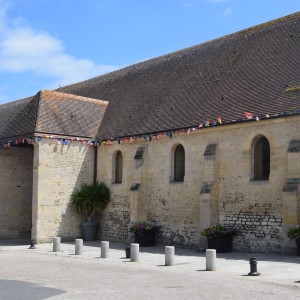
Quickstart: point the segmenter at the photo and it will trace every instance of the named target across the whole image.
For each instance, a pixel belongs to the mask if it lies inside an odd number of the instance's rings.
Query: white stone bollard
[[[139,244],[135,243],[131,243],[130,252],[130,258],[132,262],[137,262],[139,259]]]
[[[76,239],[75,242],[75,255],[82,255],[83,251],[83,240],[81,239]]]
[[[208,271],[212,271],[216,270],[216,250],[214,249],[206,249],[206,270]]]
[[[101,258],[108,258],[109,256],[109,242],[107,241],[101,241]]]
[[[172,266],[174,265],[174,261],[175,247],[173,246],[166,246],[165,249],[165,266]]]
[[[53,252],[60,252],[60,246],[61,238],[59,237],[54,237],[53,240]]]

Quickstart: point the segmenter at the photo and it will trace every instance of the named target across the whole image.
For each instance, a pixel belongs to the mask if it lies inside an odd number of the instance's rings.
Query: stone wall
[[[50,242],[54,236],[59,236],[64,240],[73,240],[82,236],[80,224],[85,218],[76,212],[70,204],[70,196],[75,187],[79,187],[81,183],[85,182],[89,183],[93,181],[94,175],[94,162],[95,148],[79,142],[73,142],[66,145],[57,145],[56,140],[46,139],[42,139],[35,147],[34,151],[33,200],[33,225],[32,236],[38,242]]]
[[[189,134],[173,134],[172,140],[165,136],[158,141],[154,139],[150,142],[142,140],[110,145],[103,145],[99,147],[98,178],[108,183],[112,189],[114,197],[113,203],[106,211],[106,218],[102,224],[107,237],[124,240],[129,225],[135,221],[152,220],[162,227],[158,242],[165,244],[173,244],[186,247],[200,247],[205,247],[205,240],[200,236],[201,229],[217,223],[232,225],[241,232],[234,238],[234,249],[242,251],[259,251],[278,252],[285,251],[286,247],[295,248],[294,244],[286,239],[286,231],[288,227],[298,222],[299,203],[298,198],[298,187],[292,192],[282,192],[289,176],[300,178],[300,160],[288,167],[288,159],[299,159],[287,153],[291,139],[299,139],[300,117],[285,118],[210,128],[194,131]],[[253,180],[252,156],[252,142],[259,135],[264,135],[270,143],[270,180]],[[172,182],[172,161],[171,157],[172,149],[180,143],[185,147],[186,167],[184,182]],[[112,158],[117,149],[121,151],[124,159],[123,170],[123,181],[120,185],[112,183]],[[140,165],[134,158],[138,147],[145,147]],[[209,144],[216,144],[214,155],[204,156]],[[297,209],[286,209],[286,197]],[[108,216],[114,219],[118,224],[116,232]],[[140,183],[138,190],[129,190],[134,183]],[[289,213],[293,217],[288,217],[289,223],[285,222]]]
[[[0,185],[0,235],[0,239],[30,238],[31,234],[31,208],[32,192],[33,170],[33,148],[10,147],[10,148],[0,150],[0,172],[1,176]]]

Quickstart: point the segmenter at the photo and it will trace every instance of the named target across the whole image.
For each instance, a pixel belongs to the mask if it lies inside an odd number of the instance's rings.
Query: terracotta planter
[[[211,238],[207,239],[208,243],[208,249],[216,249],[217,253],[221,253],[232,252],[232,235],[227,235],[229,236],[224,236],[216,238]]]
[[[141,246],[139,247],[155,246],[156,244],[156,231],[154,227],[153,229],[149,230],[138,231],[134,233],[135,239],[135,243],[137,243]]]

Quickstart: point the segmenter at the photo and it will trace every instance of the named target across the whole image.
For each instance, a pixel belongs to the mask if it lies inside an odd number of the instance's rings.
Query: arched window
[[[122,178],[123,160],[121,151],[117,151],[116,155],[115,156],[114,176],[115,180],[113,181],[116,183],[122,183]]]
[[[183,146],[182,145],[178,145],[175,149],[174,154],[174,181],[184,181],[185,171],[185,151]]]
[[[254,144],[253,152],[254,158],[254,166],[253,164],[254,170],[254,180],[267,180],[269,179],[270,169],[270,146],[268,140],[264,137],[259,137]]]

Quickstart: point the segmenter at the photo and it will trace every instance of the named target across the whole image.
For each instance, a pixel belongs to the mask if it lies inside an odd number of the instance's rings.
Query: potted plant
[[[232,250],[232,240],[233,236],[237,233],[236,230],[233,229],[229,227],[223,226],[218,224],[211,227],[205,228],[201,233],[201,235],[207,238],[208,246],[209,249],[215,249],[219,253],[231,252]]]
[[[83,183],[79,188],[75,189],[71,195],[71,202],[75,209],[79,212],[85,214],[87,221],[82,223],[83,232],[83,236],[85,241],[91,241],[96,239],[97,233],[97,227],[98,223],[95,220],[96,213],[103,211],[106,207],[111,199],[111,193],[109,187],[103,182],[96,182],[91,184]]]
[[[298,226],[294,228],[289,228],[287,232],[287,234],[288,238],[293,239],[295,239],[297,248],[297,256],[300,256],[300,225],[296,225]]]
[[[152,223],[148,222],[136,222],[130,227],[129,231],[134,234],[135,239],[135,243],[138,243],[141,247],[154,246],[156,245],[156,235],[158,231],[159,227]]]

